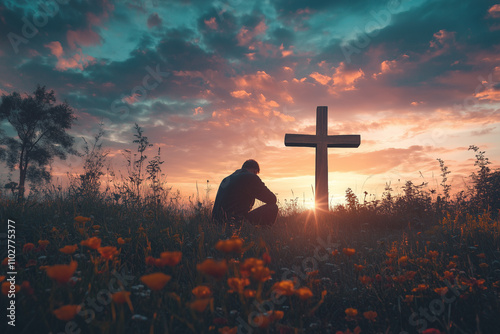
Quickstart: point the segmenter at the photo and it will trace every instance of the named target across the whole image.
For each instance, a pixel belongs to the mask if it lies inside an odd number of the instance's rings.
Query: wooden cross
[[[328,190],[328,160],[327,147],[352,147],[357,148],[360,144],[360,135],[328,135],[328,106],[318,106],[317,109],[316,135],[292,134],[285,134],[285,146],[316,147],[316,161],[315,184],[315,209],[328,212],[329,211]]]

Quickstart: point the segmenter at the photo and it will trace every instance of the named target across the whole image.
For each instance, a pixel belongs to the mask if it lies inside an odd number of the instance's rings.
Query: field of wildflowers
[[[129,177],[121,181],[112,178],[102,185],[101,176],[114,176],[113,171],[102,172],[106,155],[98,144],[86,152],[84,174],[76,176],[68,189],[49,187],[24,200],[0,192],[1,247],[0,282],[1,286],[0,307],[7,312],[0,322],[1,333],[332,333],[426,333],[500,333],[500,221],[498,217],[500,172],[490,170],[483,152],[474,147],[478,169],[467,192],[458,192],[453,199],[445,177],[449,172],[441,160],[443,195],[407,181],[403,194],[393,195],[389,186],[381,200],[361,204],[349,188],[346,192],[346,203],[325,214],[316,216],[313,212],[300,210],[295,200],[282,205],[277,223],[268,230],[248,225],[215,225],[210,219],[210,201],[196,198],[189,207],[182,206],[162,181],[160,152],[148,163],[144,154],[149,142],[137,125],[138,155],[129,155]]]
[[[8,293],[15,289],[16,327],[9,326],[5,317],[1,326],[12,333],[332,333],[497,333],[500,325],[500,249],[500,221],[487,212],[474,215],[458,212],[446,215],[437,223],[389,229],[371,225],[369,220],[360,221],[362,227],[347,224],[357,213],[334,213],[316,218],[309,212],[285,212],[269,231],[244,224],[239,228],[211,224],[207,209],[182,212],[169,207],[156,211],[126,210],[119,204],[95,203],[91,206],[79,205],[63,199],[27,204],[2,198],[1,218],[16,220],[16,281],[12,288],[7,275],[8,257],[3,260],[1,270],[2,291],[1,306],[4,310],[9,306]]]

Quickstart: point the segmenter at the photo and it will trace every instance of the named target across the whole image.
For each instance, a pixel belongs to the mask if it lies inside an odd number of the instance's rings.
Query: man
[[[212,220],[220,222],[233,218],[236,219],[245,219],[255,225],[262,225],[269,226],[275,223],[278,211],[276,196],[269,190],[257,175],[261,171],[258,163],[251,159],[244,162],[241,169],[236,170],[233,174],[223,179],[219,187],[214,204],[212,215]],[[255,198],[267,204],[254,210],[250,211],[255,203]]]

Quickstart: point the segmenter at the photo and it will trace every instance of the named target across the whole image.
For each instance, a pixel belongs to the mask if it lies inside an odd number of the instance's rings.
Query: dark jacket
[[[245,169],[239,169],[229,176],[223,179],[219,187],[214,204],[212,214],[212,218],[219,221],[233,217],[238,218],[245,217],[252,208],[256,199],[268,204],[275,204],[277,200],[275,195],[268,189],[258,176]]]

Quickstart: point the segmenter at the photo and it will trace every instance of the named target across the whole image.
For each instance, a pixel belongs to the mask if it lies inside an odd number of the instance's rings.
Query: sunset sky
[[[66,100],[73,108],[78,119],[70,132],[76,137],[92,138],[102,120],[106,133],[105,142],[115,171],[126,171],[121,151],[132,148],[134,122],[138,123],[155,146],[147,152],[152,158],[160,146],[168,183],[186,197],[196,193],[195,182],[204,190],[209,179],[213,197],[221,180],[251,157],[260,163],[262,180],[282,200],[296,197],[310,204],[314,179],[314,148],[284,147],[284,133],[315,134],[316,106],[329,106],[329,134],[361,134],[360,148],[329,148],[329,190],[332,203],[340,203],[348,186],[362,199],[366,190],[370,199],[379,198],[388,182],[397,194],[406,181],[429,182],[429,188],[441,191],[438,158],[443,159],[451,171],[449,183],[458,190],[474,168],[474,152],[466,150],[473,144],[486,151],[494,169],[500,166],[500,2],[480,0],[333,1],[329,0],[226,1],[186,0],[83,0],[19,1],[0,0],[0,94],[32,93],[38,83],[54,90],[59,101]],[[54,176],[65,183],[67,170],[78,171],[82,164],[80,158],[54,163]]]

